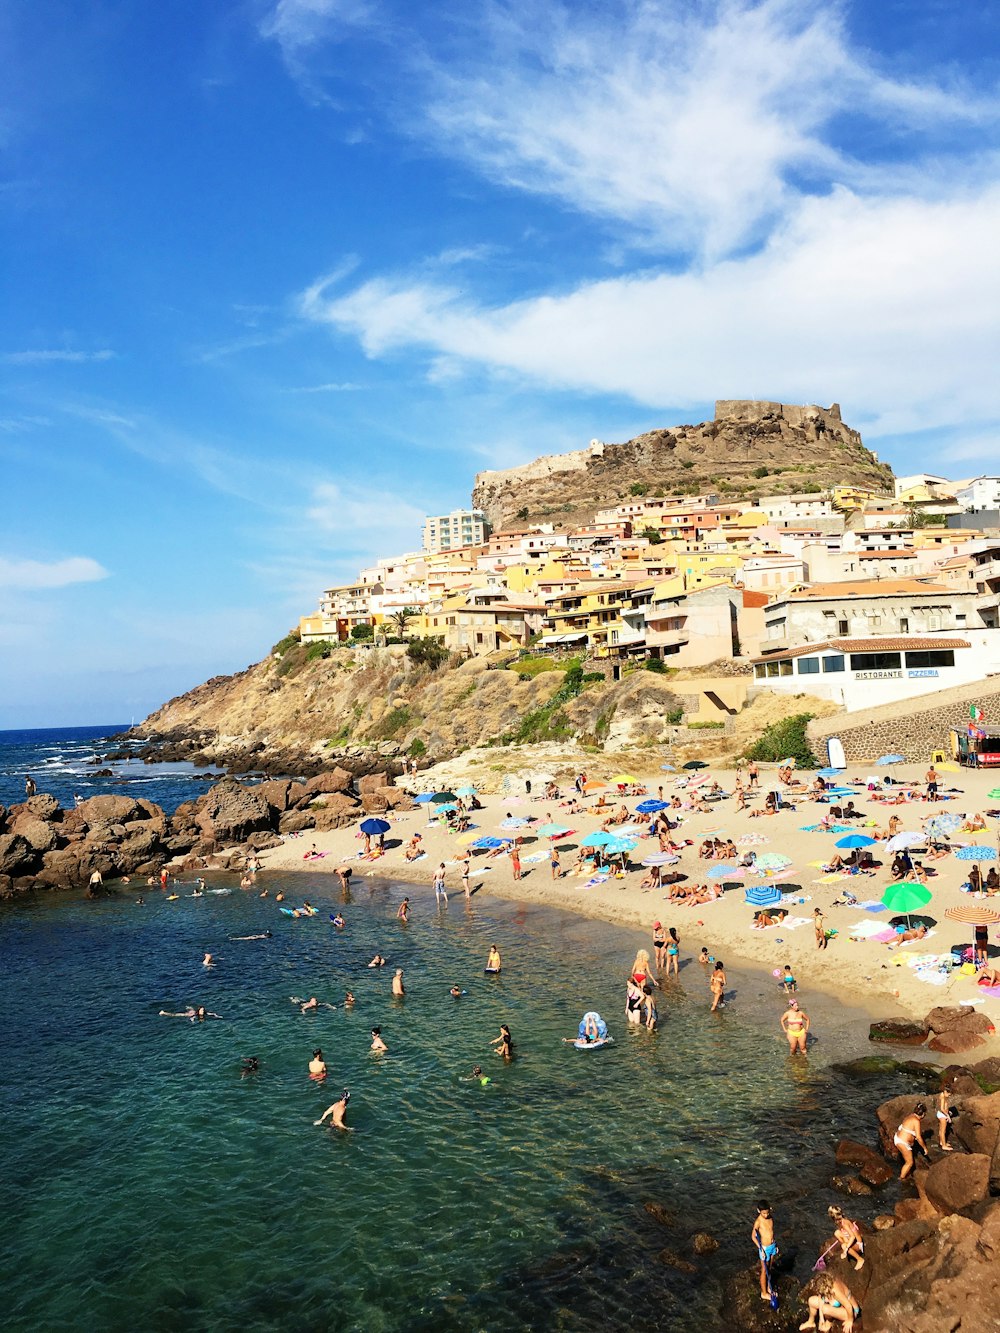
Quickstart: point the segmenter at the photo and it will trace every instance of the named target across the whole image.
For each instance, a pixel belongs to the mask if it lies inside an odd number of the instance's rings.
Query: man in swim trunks
[[[758,1201],[758,1214],[751,1232],[751,1238],[757,1249],[760,1260],[760,1288],[762,1301],[769,1301],[771,1292],[770,1279],[770,1267],[779,1252],[775,1242],[773,1218],[769,1204],[765,1201]]]
[[[808,1017],[799,1007],[797,1000],[791,999],[785,1012],[781,1018],[780,1023],[788,1041],[790,1049],[790,1054],[800,1053],[806,1055],[807,1036],[809,1031],[810,1021]]]
[[[401,998],[405,997],[405,991],[403,983],[403,969],[397,968],[394,975],[392,983],[392,993],[394,997]]]
[[[351,1093],[345,1089],[341,1098],[327,1109],[320,1118],[314,1124],[320,1127],[329,1116],[331,1127],[348,1132],[352,1132],[345,1122],[345,1116]]]
[[[397,911],[396,915],[397,919],[401,920],[404,924],[408,921],[410,910],[410,901],[408,897],[404,897]]]

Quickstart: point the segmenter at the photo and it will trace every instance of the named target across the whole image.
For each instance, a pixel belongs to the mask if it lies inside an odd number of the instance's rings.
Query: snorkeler
[[[481,1066],[477,1065],[473,1067],[470,1075],[464,1076],[463,1081],[472,1081],[477,1082],[484,1087],[491,1083],[491,1079],[483,1073]]]
[[[272,934],[269,930],[262,933],[239,937],[229,937],[231,941],[250,941],[273,938]]]
[[[214,1019],[221,1019],[222,1016],[208,1010],[203,1006],[197,1007],[189,1006],[187,1010],[180,1012],[159,1011],[159,1016],[165,1016],[189,1019],[191,1022],[204,1021],[209,1018]]]
[[[315,1121],[314,1125],[319,1126],[323,1125],[326,1119],[330,1117],[331,1127],[348,1132],[352,1132],[351,1127],[347,1126],[344,1119],[351,1094],[345,1089],[341,1098],[329,1107],[322,1115],[319,1120]]]
[[[260,1063],[258,1057],[244,1057],[242,1061],[241,1075],[241,1079],[256,1075],[260,1070]]]

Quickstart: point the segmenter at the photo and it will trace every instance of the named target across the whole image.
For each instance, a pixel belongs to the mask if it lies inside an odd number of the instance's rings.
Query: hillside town
[[[671,668],[736,668],[761,688],[828,699],[849,709],[901,700],[986,678],[1000,661],[1000,476],[949,479],[924,473],[896,478],[891,495],[848,484],[812,492],[732,498],[715,493],[666,495],[639,484],[577,526],[537,520],[492,529],[484,512],[469,508],[426,518],[421,550],[381,559],[350,583],[326,588],[316,611],[300,619],[301,642],[379,643],[407,637],[437,641],[447,651],[468,657],[531,649],[533,654],[578,655],[605,665],[612,679],[628,664],[652,660]]]

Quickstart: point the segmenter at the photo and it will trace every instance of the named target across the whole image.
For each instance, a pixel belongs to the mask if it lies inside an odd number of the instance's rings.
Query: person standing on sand
[[[521,880],[521,869],[520,850],[515,841],[510,852],[510,858],[514,882]]]
[[[807,1015],[799,1009],[797,1000],[791,999],[785,1012],[781,1018],[780,1023],[788,1041],[791,1054],[799,1053],[806,1055],[807,1037],[810,1026],[810,1021]]]
[[[440,904],[441,900],[447,905],[448,899],[445,887],[445,865],[442,861],[436,870],[433,883],[437,902]]]
[[[818,949],[826,949],[828,944],[825,927],[824,917],[821,909],[817,907],[813,913],[813,918],[816,947]]]
[[[558,850],[553,846],[550,851],[550,856],[551,878],[554,880],[561,878],[561,864]]]
[[[756,761],[751,761],[748,768],[748,789],[753,790],[759,787],[759,768]]]
[[[927,784],[927,799],[933,802],[938,800],[939,774],[932,763],[925,775],[925,779]]]
[[[710,986],[712,997],[711,1011],[714,1012],[726,1005],[724,997],[727,981],[722,960],[717,960],[710,976]]]

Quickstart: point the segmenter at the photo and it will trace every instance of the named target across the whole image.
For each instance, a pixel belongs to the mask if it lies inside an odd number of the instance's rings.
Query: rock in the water
[[[946,1031],[956,1026],[964,1019],[968,1012],[966,1008],[955,1006],[937,1006],[926,1015],[925,1022],[928,1028],[935,1033]]]
[[[876,1231],[882,1231],[887,1230],[895,1226],[897,1221],[896,1217],[891,1214],[878,1214],[872,1221],[872,1228]]]
[[[719,1247],[719,1243],[714,1236],[709,1233],[703,1232],[699,1232],[694,1234],[691,1241],[692,1248],[696,1254],[702,1255],[715,1252]]]
[[[871,1186],[856,1177],[844,1175],[833,1176],[830,1182],[832,1187],[845,1194],[853,1196],[867,1196],[873,1193]]]
[[[937,1052],[950,1054],[961,1053],[974,1049],[986,1044],[986,1037],[976,1032],[973,1028],[964,1026],[934,1035],[928,1044],[928,1048]]]
[[[895,1172],[889,1164],[877,1154],[872,1152],[868,1158],[858,1166],[858,1176],[861,1181],[874,1188],[882,1188],[895,1178]]]
[[[733,1275],[725,1284],[719,1328],[741,1333],[790,1333],[797,1329],[806,1311],[799,1299],[799,1284],[788,1274],[772,1274],[772,1284],[779,1297],[778,1310],[772,1310],[767,1302],[761,1300],[758,1268]]]
[[[660,1224],[668,1228],[676,1225],[676,1215],[665,1206],[655,1201],[646,1201],[643,1206],[647,1214]]]
[[[921,1045],[926,1040],[929,1030],[927,1025],[905,1018],[892,1018],[875,1022],[870,1025],[869,1040],[900,1045]]]
[[[951,1153],[934,1163],[923,1176],[922,1189],[928,1200],[942,1214],[957,1213],[984,1199],[989,1194],[991,1158],[983,1154]]]
[[[29,872],[37,861],[37,855],[26,839],[18,834],[10,833],[0,835],[0,874],[16,876]]]

